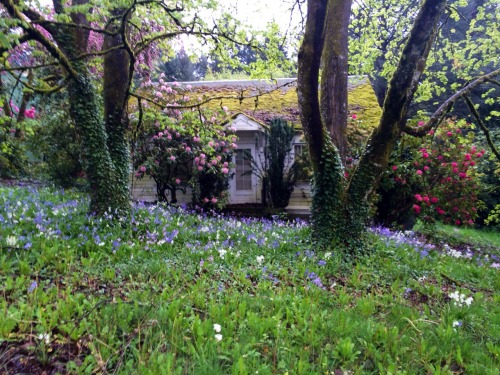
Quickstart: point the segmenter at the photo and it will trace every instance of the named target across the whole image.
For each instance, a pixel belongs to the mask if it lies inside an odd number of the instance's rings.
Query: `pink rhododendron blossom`
[[[393,167],[392,165],[392,170],[395,171],[396,171],[398,167],[395,165]]]
[[[177,160],[176,159],[176,157],[172,155],[171,157],[170,155],[170,160],[173,161]]]
[[[421,195],[419,194],[415,194],[414,196],[417,201],[422,201],[423,199]]]
[[[429,169],[429,167],[428,166],[424,166],[424,171],[428,171]]]
[[[181,180],[177,178],[175,181],[176,184],[180,184],[181,182]]]
[[[222,170],[221,170],[223,174],[228,174],[229,172],[228,168],[222,168]]]
[[[142,172],[145,172],[146,171],[146,167],[144,166],[142,166],[138,169]]]
[[[422,175],[423,173],[423,171],[421,170],[417,170],[416,173],[418,175]]]
[[[419,205],[415,204],[413,205],[413,209],[417,215],[418,214],[419,214],[421,210],[421,207]]]
[[[217,203],[217,198],[213,197],[211,200],[212,203],[215,204]]]

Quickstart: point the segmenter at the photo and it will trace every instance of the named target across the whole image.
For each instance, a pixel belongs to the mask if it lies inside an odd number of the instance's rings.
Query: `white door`
[[[257,194],[256,193],[256,176],[251,171],[251,160],[249,156],[255,158],[255,145],[245,144],[239,144],[234,156],[235,170],[235,174],[230,183],[230,203],[236,204],[245,203],[256,203]]]

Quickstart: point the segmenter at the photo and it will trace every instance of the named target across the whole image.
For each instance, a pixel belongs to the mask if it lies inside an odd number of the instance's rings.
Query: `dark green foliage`
[[[80,161],[80,142],[74,124],[69,117],[66,108],[61,108],[59,111],[55,110],[53,116],[47,115],[42,118],[43,123],[37,130],[34,137],[30,140],[29,147],[33,152],[41,161],[38,172],[41,173],[41,178],[46,178],[57,186],[65,188],[74,187],[83,188],[86,184],[82,165]]]
[[[0,178],[17,178],[25,176],[29,173],[29,163],[26,154],[23,142],[19,139],[9,135],[10,134],[3,134],[0,129]]]
[[[273,208],[285,208],[288,204],[296,182],[295,165],[289,166],[292,143],[295,133],[292,125],[283,120],[278,118],[271,121],[269,130],[266,135],[266,146],[264,150],[264,157],[268,163],[268,178],[270,202]]]
[[[171,58],[163,64],[160,69],[163,74],[165,75],[164,80],[168,82],[177,81],[181,82],[186,81],[194,81],[200,78],[204,75],[204,71],[200,72],[198,68],[197,70],[198,65],[193,63],[183,48],[172,58]]]
[[[479,198],[483,203],[483,207],[478,211],[479,217],[478,215],[477,223],[481,226],[487,223],[485,221],[495,208],[497,205],[497,211],[500,204],[500,163],[492,156],[481,163],[479,167],[479,171],[482,175],[481,182],[481,191],[479,194]],[[495,145],[500,145],[500,128],[490,130],[492,139]],[[500,229],[500,221],[493,221],[488,225],[494,228]],[[479,133],[477,136],[478,140],[484,145],[485,143],[483,134]],[[487,151],[487,155],[491,155],[491,153]]]
[[[255,174],[261,182],[262,190],[262,203],[271,208],[282,209],[288,206],[290,198],[297,180],[298,165],[292,161],[291,156],[295,131],[292,125],[285,120],[277,118],[270,121],[269,128],[265,128],[263,158],[260,160],[252,160],[252,169],[251,173]],[[251,158],[250,154],[247,158]]]

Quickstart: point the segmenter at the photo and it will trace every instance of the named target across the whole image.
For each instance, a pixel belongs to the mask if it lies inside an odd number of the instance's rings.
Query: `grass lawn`
[[[135,206],[130,226],[86,215],[86,198],[69,192],[0,187],[0,373],[226,374],[398,374],[500,374],[500,235],[469,230],[456,232],[451,228],[439,227],[439,239],[430,245],[413,232],[395,233],[383,228],[374,228],[370,234],[371,255],[349,269],[343,269],[334,248],[328,253],[317,252],[308,239],[309,229],[304,222],[289,223],[204,216],[166,207]]]

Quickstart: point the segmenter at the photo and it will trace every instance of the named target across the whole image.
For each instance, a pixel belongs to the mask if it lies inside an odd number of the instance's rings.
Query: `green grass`
[[[332,248],[331,254],[315,252],[308,239],[309,229],[303,224],[287,224],[204,216],[160,207],[136,207],[131,225],[127,226],[85,216],[86,201],[77,195],[55,191],[0,188],[0,373],[38,373],[197,374],[327,374],[342,370],[355,374],[403,373],[412,374],[500,374],[500,278],[497,266],[500,249],[487,245],[488,252],[446,254],[398,234],[383,237],[371,236],[372,255],[346,271]],[[456,305],[449,295],[456,291],[474,300],[469,304]],[[215,330],[214,323],[221,326],[220,333]]]
[[[492,247],[500,248],[500,232],[496,231],[478,230],[468,227],[463,227],[459,228],[448,225],[441,224],[437,224],[435,228],[436,233],[451,242],[459,244],[461,243],[479,246]]]

